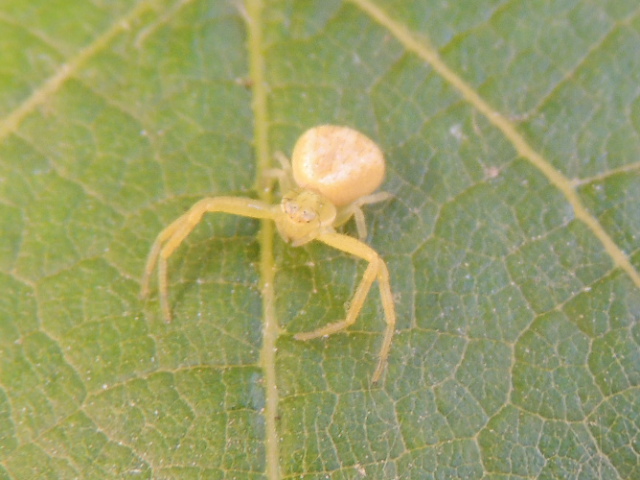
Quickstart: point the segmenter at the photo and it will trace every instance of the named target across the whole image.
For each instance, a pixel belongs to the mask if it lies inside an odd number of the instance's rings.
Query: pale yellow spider
[[[380,379],[387,361],[396,322],[396,318],[387,266],[378,253],[362,241],[367,234],[362,206],[388,199],[389,195],[385,193],[372,194],[382,183],[385,172],[384,156],[377,145],[362,133],[343,126],[324,125],[310,129],[301,136],[294,147],[291,166],[283,155],[278,156],[283,169],[269,171],[268,176],[278,179],[283,196],[279,205],[271,205],[252,198],[220,196],[202,199],[162,231],[157,237],[150,251],[142,280],[141,297],[148,296],[150,277],[157,263],[158,270],[159,300],[164,317],[169,321],[171,314],[168,297],[167,260],[200,221],[205,212],[220,212],[255,218],[273,220],[282,238],[294,247],[316,240],[365,260],[369,263],[350,303],[345,319],[309,332],[299,333],[293,337],[299,340],[308,340],[330,335],[345,329],[356,321],[373,282],[377,279],[387,326],[372,381],[376,382]],[[335,228],[346,222],[354,216],[360,240],[344,234],[336,232]]]

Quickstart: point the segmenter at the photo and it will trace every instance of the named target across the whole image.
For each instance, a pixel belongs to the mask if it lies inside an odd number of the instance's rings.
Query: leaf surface
[[[319,1],[228,2],[214,0],[81,2],[77,0],[8,1],[0,3],[0,460],[0,479],[67,478],[292,478],[319,479],[538,478],[623,479],[640,477],[640,276],[640,100],[640,8],[635,0],[528,2]],[[387,370],[380,385],[370,384],[385,322],[377,290],[373,290],[356,324],[347,332],[303,343],[292,335],[341,319],[366,265],[319,243],[292,249],[278,238],[266,239],[259,221],[225,215],[208,215],[169,260],[173,323],[161,319],[155,286],[149,300],[137,298],[145,259],[155,235],[203,196],[261,196],[259,174],[277,151],[289,154],[296,139],[306,128],[323,123],[350,125],[375,139],[387,155],[388,173],[384,188],[394,198],[367,208],[368,240],[388,263],[399,321]],[[263,326],[270,307],[276,316],[275,356],[264,355]],[[273,297],[264,299],[265,265],[274,265]],[[271,368],[277,389],[268,389]]]

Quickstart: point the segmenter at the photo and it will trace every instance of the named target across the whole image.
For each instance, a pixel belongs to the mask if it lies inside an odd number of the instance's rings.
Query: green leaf
[[[134,478],[345,479],[511,478],[628,479],[640,477],[640,162],[640,11],[636,0],[531,2],[487,0],[467,2],[297,0],[277,1],[168,0],[89,2],[74,0],[7,1],[0,3],[0,459],[0,479]],[[284,244],[267,224],[228,215],[208,215],[170,259],[170,298],[175,320],[167,325],[160,314],[155,285],[148,301],[137,298],[145,259],[156,234],[201,197],[221,195],[264,197],[258,178],[278,150],[287,154],[304,129],[321,123],[350,125],[375,138],[387,155],[388,173],[384,187],[394,198],[367,208],[368,240],[388,263],[399,321],[387,369],[379,385],[370,383],[385,325],[378,292],[373,290],[356,324],[348,332],[302,343],[292,335],[340,319],[365,269],[364,262],[317,243],[295,249]]]

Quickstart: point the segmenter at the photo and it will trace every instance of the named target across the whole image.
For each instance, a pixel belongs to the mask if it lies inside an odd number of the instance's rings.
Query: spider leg
[[[296,188],[296,186],[293,180],[291,165],[289,160],[282,152],[278,151],[274,154],[280,164],[280,168],[272,168],[267,170],[264,174],[266,180],[270,181],[277,180],[280,192],[284,193]]]
[[[385,201],[393,197],[393,195],[386,192],[378,192],[373,194],[362,197],[351,204],[340,209],[336,220],[334,226],[339,226],[345,223],[353,216],[355,221],[359,239],[363,241],[367,238],[367,231],[364,214],[362,206]]]
[[[376,251],[358,239],[340,233],[327,233],[319,235],[316,239],[332,247],[361,258],[369,262],[362,279],[355,292],[344,320],[330,324],[309,332],[298,333],[293,337],[299,340],[308,340],[332,334],[345,329],[355,322],[362,308],[368,293],[374,281],[378,281],[382,304],[385,316],[386,328],[381,348],[380,348],[378,364],[372,377],[372,381],[376,382],[380,379],[387,361],[395,328],[396,320],[395,309],[391,290],[388,269],[385,263]]]
[[[339,210],[338,215],[334,223],[334,226],[338,227],[344,224],[353,217],[355,221],[358,234],[358,238],[362,241],[366,240],[367,232],[364,213],[360,205],[356,202],[355,202]]]
[[[158,280],[159,298],[163,314],[166,320],[170,321],[171,315],[168,297],[167,266],[167,260],[198,224],[205,213],[212,212],[228,213],[246,217],[265,219],[274,219],[277,214],[277,210],[273,206],[254,199],[241,197],[212,197],[203,199],[194,204],[187,212],[178,218],[162,231],[157,237],[148,256],[141,284],[141,297],[146,297],[149,290],[150,277],[157,263],[158,271]]]
[[[376,192],[378,193],[371,194],[361,198],[354,203],[354,210],[353,214],[355,219],[357,230],[360,240],[364,240],[367,236],[367,230],[363,211],[361,206],[385,201],[393,197],[392,195],[386,192]]]

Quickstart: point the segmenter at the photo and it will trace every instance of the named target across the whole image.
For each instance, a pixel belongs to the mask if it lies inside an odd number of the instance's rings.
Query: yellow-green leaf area
[[[640,161],[640,8],[637,1],[593,2],[589,0],[440,2],[409,0],[256,0],[10,1],[0,3],[0,440],[0,479],[417,479],[630,479],[640,477]],[[352,126],[376,141],[387,156],[386,201],[366,206],[367,242],[387,262],[398,320],[387,368],[380,383],[371,383],[385,326],[382,304],[375,284],[355,324],[344,332],[305,342],[293,337],[343,318],[367,263],[316,242],[292,249],[268,223],[225,214],[207,214],[168,260],[171,323],[160,312],[155,274],[148,299],[138,296],[146,258],[157,234],[202,197],[239,196],[278,202],[279,192],[267,189],[279,152],[289,156],[296,140],[307,128],[324,123]],[[340,231],[357,237],[355,225],[347,224]]]

